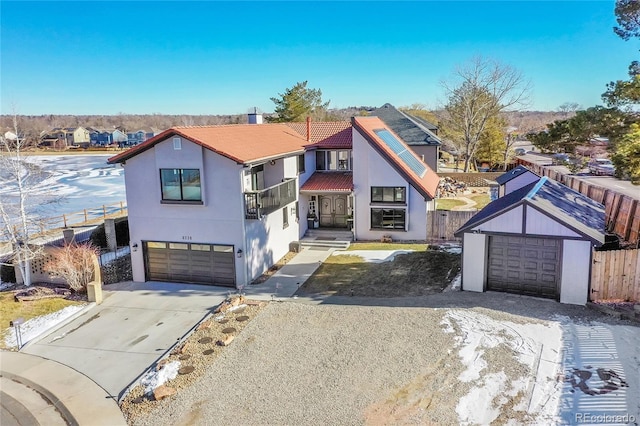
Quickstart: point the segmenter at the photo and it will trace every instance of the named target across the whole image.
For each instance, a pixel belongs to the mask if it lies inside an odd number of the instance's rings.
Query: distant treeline
[[[124,131],[135,131],[147,128],[152,128],[163,130],[175,126],[190,126],[238,124],[247,122],[247,114],[225,115],[196,115],[184,114],[180,115],[162,114],[127,114],[122,113],[113,115],[60,115],[56,114],[42,115],[18,115],[18,126],[21,133],[28,137],[38,138],[41,133],[56,128],[74,127],[117,128]],[[508,124],[517,128],[520,134],[544,130],[547,124],[559,119],[568,118],[570,113],[542,111],[525,111],[521,112],[510,112],[505,114]],[[364,115],[373,108],[364,106],[329,110],[330,118],[337,120],[348,120],[351,116]],[[13,130],[13,115],[0,115],[0,125],[3,133],[9,130]],[[271,115],[265,112],[264,117]]]

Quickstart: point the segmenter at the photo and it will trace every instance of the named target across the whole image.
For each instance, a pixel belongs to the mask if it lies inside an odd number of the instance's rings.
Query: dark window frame
[[[371,200],[371,204],[384,204],[405,205],[407,204],[406,197],[407,192],[405,187],[379,186],[372,186],[370,189]],[[385,195],[385,191],[389,192],[390,189],[392,191],[391,196],[391,201],[388,200],[384,201]],[[380,190],[381,197],[374,196],[375,190]],[[399,200],[398,198],[398,194],[402,194]]]
[[[370,208],[370,224],[372,230],[389,230],[402,231],[406,230],[406,209],[394,208]],[[378,221],[378,217],[375,215],[379,215],[379,223]]]
[[[298,174],[302,174],[305,173],[306,169],[305,164],[305,155],[303,154],[299,154],[297,157],[297,162]]]
[[[203,204],[202,197],[202,182],[200,169],[194,168],[195,169],[187,168],[159,168],[161,192],[161,203],[166,204],[192,204],[201,205]],[[171,171],[175,172],[176,170],[179,171],[179,176],[180,198],[178,199],[165,198],[165,182],[163,178],[163,171]],[[184,177],[185,171],[194,172],[192,171],[197,171],[198,180],[199,184],[198,185],[200,190],[199,199],[185,199],[185,190],[184,192],[185,184]]]

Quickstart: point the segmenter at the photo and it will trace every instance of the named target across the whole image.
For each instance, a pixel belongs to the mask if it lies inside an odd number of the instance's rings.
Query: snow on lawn
[[[539,324],[518,324],[506,321],[499,321],[474,311],[450,310],[442,321],[446,332],[456,332],[458,353],[466,370],[461,373],[458,380],[474,385],[466,396],[459,401],[456,409],[460,422],[468,424],[489,424],[499,417],[502,406],[509,401],[503,395],[514,397],[519,394],[526,395],[512,410],[522,412],[523,419],[541,424],[549,424],[555,422],[559,396],[559,386],[556,379],[561,367],[560,358],[562,339],[562,330],[558,323]],[[499,346],[510,348],[515,355],[515,359],[525,367],[520,376],[517,370],[510,370],[515,372],[496,371],[504,367],[495,362],[490,366],[483,357],[486,351]],[[504,364],[510,363],[510,359],[505,359]]]
[[[498,419],[509,419],[512,424],[523,422],[529,424],[567,424],[588,423],[611,424],[636,424],[640,418],[640,327],[599,323],[578,323],[565,316],[557,316],[551,321],[524,323],[497,320],[477,312],[466,310],[449,310],[442,322],[445,332],[456,333],[456,349],[465,369],[457,379],[472,385],[470,391],[458,401],[456,411],[460,422],[466,424],[488,424]],[[507,368],[511,358],[517,360],[525,369]],[[485,358],[493,348],[498,348],[498,354],[494,351],[489,363]],[[517,403],[509,408],[509,399]]]
[[[24,322],[20,327],[23,345],[69,318],[84,308],[86,304],[76,305],[68,306],[56,312],[49,314],[33,318]],[[5,339],[4,339],[6,347],[16,347],[17,345],[15,332],[14,328],[5,329]]]

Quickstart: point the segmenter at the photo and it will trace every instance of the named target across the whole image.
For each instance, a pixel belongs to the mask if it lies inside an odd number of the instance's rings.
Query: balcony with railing
[[[259,191],[249,191],[244,193],[245,199],[245,215],[246,219],[259,219],[263,216],[278,210],[297,200],[296,179],[290,178],[281,183]]]

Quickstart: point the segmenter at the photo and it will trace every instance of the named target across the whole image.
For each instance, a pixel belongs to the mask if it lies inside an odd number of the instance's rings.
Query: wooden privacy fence
[[[478,212],[474,211],[453,211],[437,210],[435,211],[428,211],[427,218],[427,238],[431,241],[459,241],[461,238],[455,238],[453,234],[473,216]]]
[[[594,252],[592,269],[591,274],[591,292],[590,297],[591,301],[611,300],[615,299],[633,302],[640,302],[640,249],[628,250],[598,251]]]
[[[580,179],[578,176],[563,174],[556,170],[541,165],[530,163],[519,158],[519,162],[541,176],[546,176],[559,182],[579,192],[596,201],[605,205],[605,222],[607,231],[613,232],[619,236],[625,241],[637,247],[640,246],[640,202],[639,200],[610,189],[607,189]]]

